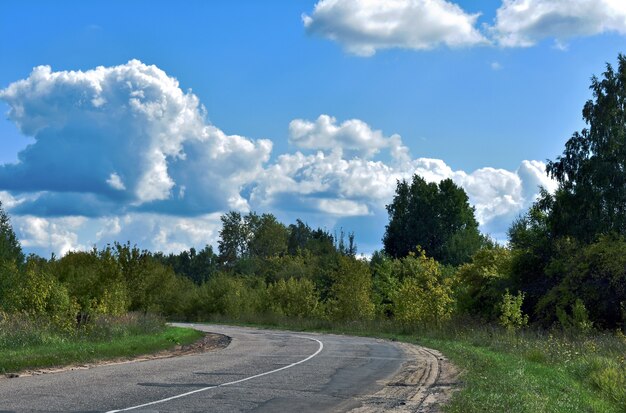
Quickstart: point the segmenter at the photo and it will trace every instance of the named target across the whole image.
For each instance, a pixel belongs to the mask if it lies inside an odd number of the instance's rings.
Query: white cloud
[[[120,211],[138,209],[187,209],[194,213],[206,213],[246,204],[238,192],[262,169],[262,164],[268,160],[272,145],[266,140],[255,141],[239,136],[229,136],[205,121],[205,112],[194,93],[182,91],[177,80],[156,67],[133,60],[125,64],[113,67],[101,67],[86,71],[54,71],[48,66],[40,66],[34,69],[28,78],[13,83],[0,92],[0,98],[10,105],[9,117],[24,134],[35,137],[35,143],[20,153],[20,163],[0,165],[0,190],[90,193],[91,198],[114,203]]]
[[[306,149],[324,150],[339,149],[347,158],[356,157],[371,159],[383,149],[389,149],[394,159],[404,161],[408,159],[408,148],[402,144],[400,136],[396,134],[386,138],[380,130],[374,130],[366,123],[357,119],[347,120],[338,125],[336,118],[324,114],[319,116],[317,120],[313,122],[301,119],[292,120],[289,125],[290,142],[299,148]]]
[[[117,173],[113,172],[107,180],[106,182],[114,189],[119,190],[125,190],[126,188],[120,177]]]
[[[21,152],[18,163],[0,165],[0,200],[10,213],[19,238],[28,250],[46,254],[51,251],[61,253],[116,241],[136,243],[143,248],[171,252],[215,243],[220,226],[219,214],[230,209],[242,211],[256,210],[301,217],[325,217],[324,225],[333,225],[344,218],[368,220],[371,228],[386,220],[385,204],[391,202],[397,181],[418,174],[433,183],[449,177],[466,190],[484,231],[502,234],[514,216],[524,211],[536,197],[539,184],[553,191],[555,184],[545,176],[544,163],[524,160],[516,172],[485,167],[472,172],[454,170],[441,159],[413,158],[398,134],[388,135],[358,119],[340,121],[326,114],[314,120],[296,119],[289,124],[290,141],[298,150],[284,154],[269,162],[273,142],[228,134],[206,122],[204,111],[195,94],[182,92],[177,81],[156,67],[133,61],[124,65],[81,72],[53,72],[48,66],[36,67],[27,79],[17,81],[0,92],[0,98],[10,104],[9,116],[25,134],[33,136],[36,141]],[[364,234],[365,244],[378,245],[379,234],[373,239]]]
[[[555,45],[559,48],[565,47],[563,41],[573,37],[595,35],[607,32],[615,32],[621,34],[626,34],[626,3],[622,0],[505,0],[497,12],[495,25],[490,29],[500,45],[507,47],[526,47],[531,46],[547,38],[555,39]]]
[[[167,253],[176,252],[193,247],[201,248],[208,244],[215,245],[221,228],[220,214],[216,213],[197,216],[190,218],[151,213],[132,213],[120,217],[97,219],[91,220],[89,224],[96,228],[105,226],[106,230],[98,234],[97,244],[112,243],[113,241],[124,242],[128,241],[132,244],[136,244],[153,251],[161,251]]]
[[[344,199],[319,199],[317,207],[322,212],[333,215],[345,217],[348,216],[356,216],[369,215],[369,210],[366,204]]]
[[[85,224],[86,218],[80,217],[46,218],[31,216],[17,216],[13,217],[15,230],[20,239],[20,243],[24,247],[37,250],[51,251],[56,253],[62,255],[72,250],[84,250],[88,247],[79,243],[76,231]]]
[[[96,241],[100,242],[106,237],[114,237],[121,233],[122,228],[121,224],[122,220],[118,216],[110,218],[104,218],[99,226],[101,229],[96,232]]]
[[[23,247],[30,251],[34,251],[44,256],[52,252],[59,256],[65,255],[68,251],[87,250],[95,245],[102,247],[115,241],[126,242],[154,251],[161,251],[167,253],[176,252],[193,247],[201,248],[205,245],[216,245],[221,225],[220,214],[207,214],[192,218],[179,217],[150,213],[134,213],[113,217],[92,218],[80,217],[46,218],[27,215],[12,216],[14,229]]]
[[[475,27],[478,14],[468,14],[456,4],[445,0],[321,0],[315,6],[311,15],[303,15],[302,19],[307,32],[320,35],[343,44],[348,52],[363,56],[372,56],[378,49],[401,48],[420,50],[430,49],[443,45],[451,47],[463,47],[489,43],[488,41]]]
[[[0,199],[1,207],[5,210],[9,210],[20,203],[20,200],[17,199],[8,192],[6,191],[0,191]]]
[[[492,70],[497,71],[501,70],[503,68],[502,64],[496,61],[494,61],[490,63],[490,66]]]
[[[381,143],[390,141],[378,130],[374,135],[370,126],[359,120],[348,121],[359,126],[356,130],[370,132],[361,134],[367,138],[349,139],[342,135],[341,129],[351,130],[346,121],[338,126],[335,119],[327,116],[322,116],[315,122],[295,120],[300,138],[301,147],[321,149],[316,153],[307,155],[300,152],[282,155],[260,175],[250,198],[252,205],[260,208],[277,209],[284,205],[297,205],[302,209],[325,213],[343,217],[384,213],[384,206],[392,200],[397,180],[410,180],[415,173],[430,182],[438,182],[449,178],[465,189],[471,202],[476,208],[476,215],[484,230],[490,233],[503,234],[513,218],[527,209],[536,198],[540,185],[552,192],[557,184],[545,175],[545,165],[538,161],[524,161],[516,171],[485,167],[469,173],[461,170],[454,170],[442,160],[425,158],[411,159],[407,150],[401,162],[387,164],[378,160],[368,159],[372,154],[367,145],[380,150],[392,151],[393,146]],[[346,146],[349,141],[349,148],[362,153],[364,157],[345,158],[341,151],[333,150],[336,146],[342,148]],[[395,146],[404,147],[400,136],[394,134]],[[360,141],[360,145],[352,144]]]

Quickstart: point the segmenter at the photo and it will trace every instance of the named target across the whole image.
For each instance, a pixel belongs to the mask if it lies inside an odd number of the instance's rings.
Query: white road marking
[[[112,413],[132,410],[145,407],[170,401],[176,399],[181,398],[208,390],[227,386],[236,384],[260,377],[275,373],[296,366],[309,360],[316,356],[322,351],[324,346],[321,341],[310,337],[299,336],[297,337],[315,341],[320,345],[317,351],[304,359],[279,368],[234,381],[212,386],[202,388],[166,398],[130,407],[121,409],[108,411],[107,413]]]

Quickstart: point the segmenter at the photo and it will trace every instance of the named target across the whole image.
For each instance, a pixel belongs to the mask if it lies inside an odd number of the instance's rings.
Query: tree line
[[[559,183],[554,194],[544,190],[530,209],[511,224],[508,245],[498,245],[479,231],[475,213],[464,190],[449,179],[430,184],[417,174],[409,181],[398,181],[394,197],[387,207],[389,218],[381,249],[368,260],[358,257],[354,233],[333,234],[322,228],[315,229],[300,220],[286,226],[271,214],[228,212],[221,217],[222,225],[216,251],[210,246],[169,255],[119,243],[47,260],[33,255],[25,256],[11,227],[8,215],[0,208],[0,311],[5,314],[18,313],[47,318],[60,328],[71,329],[85,325],[97,314],[121,314],[128,311],[162,314],[173,319],[204,320],[213,318],[244,319],[262,316],[339,321],[385,319],[404,325],[442,323],[456,317],[471,317],[513,328],[531,325],[581,330],[625,328],[626,318],[626,58],[620,54],[617,71],[609,64],[601,79],[592,78],[593,98],[584,105],[583,115],[588,127],[574,134],[567,142],[562,156],[548,163],[547,173]]]

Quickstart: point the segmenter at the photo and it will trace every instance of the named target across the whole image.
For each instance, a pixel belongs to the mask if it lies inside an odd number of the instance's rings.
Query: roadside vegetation
[[[286,226],[271,214],[229,212],[223,216],[217,252],[210,246],[167,255],[120,243],[48,259],[23,254],[6,214],[0,209],[0,312],[0,353],[30,346],[53,346],[57,342],[85,343],[101,334],[115,334],[117,322],[133,312],[138,327],[122,327],[121,340],[133,340],[145,333],[168,336],[172,330],[152,330],[151,313],[175,320],[232,322],[288,328],[383,336],[422,344],[444,351],[463,371],[464,390],[457,394],[448,409],[454,412],[495,411],[528,412],[625,412],[626,400],[626,173],[626,57],[620,55],[617,71],[608,65],[602,79],[592,78],[593,99],[584,104],[583,116],[589,127],[571,136],[562,155],[547,165],[548,174],[559,183],[555,193],[543,191],[530,210],[510,225],[508,245],[499,245],[478,231],[478,224],[465,191],[450,180],[430,184],[419,176],[397,183],[396,194],[387,207],[389,218],[381,250],[368,259],[359,258],[354,234],[332,233],[322,228],[312,228],[301,220]]]
[[[201,338],[203,334],[195,330],[166,326],[163,319],[155,316],[145,316],[132,313],[119,317],[97,317],[89,326],[71,331],[62,331],[44,319],[32,319],[21,314],[9,316],[5,314],[0,317],[0,373],[10,373],[43,368],[96,362],[105,359],[131,358],[140,355],[149,354],[180,345],[189,344]]]

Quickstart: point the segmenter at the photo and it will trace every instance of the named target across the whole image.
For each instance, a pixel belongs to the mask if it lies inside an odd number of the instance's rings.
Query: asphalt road
[[[220,412],[252,411],[259,412],[300,412],[347,411],[360,407],[365,396],[380,392],[412,357],[401,345],[382,340],[332,335],[269,331],[235,327],[195,324],[195,328],[227,335],[232,338],[231,344],[225,349],[179,357],[103,366],[90,369],[0,380],[0,412],[11,411],[107,412],[112,411],[159,412],[201,411]]]

